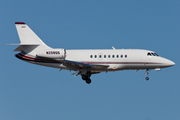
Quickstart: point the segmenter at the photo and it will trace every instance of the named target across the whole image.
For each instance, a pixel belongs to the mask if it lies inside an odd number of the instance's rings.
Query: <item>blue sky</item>
[[[1,68],[0,75],[0,119],[3,120],[64,120],[117,120],[121,119],[126,120],[179,120],[180,116],[180,88],[179,63],[180,57],[178,53],[180,50],[180,13],[180,0],[86,0],[32,0],[2,0],[0,3],[0,32],[1,38],[0,42],[1,60],[0,64]],[[112,45],[117,49],[148,49],[156,52],[161,56],[169,59],[175,62],[175,66],[158,71],[150,70],[150,80],[146,81],[144,71],[122,71],[97,74],[92,76],[92,82],[89,86],[82,80],[80,76],[75,77],[70,74],[74,73],[66,70],[60,72],[56,69],[30,64],[13,57],[17,52],[13,51],[17,46],[8,46],[5,44],[14,43],[19,43],[19,39],[13,22],[20,21],[27,23],[34,32],[48,45],[55,48],[76,49],[112,49]]]

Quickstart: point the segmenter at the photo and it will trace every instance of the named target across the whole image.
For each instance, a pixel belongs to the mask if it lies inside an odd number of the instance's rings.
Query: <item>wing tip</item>
[[[25,24],[25,22],[15,22],[15,24]]]

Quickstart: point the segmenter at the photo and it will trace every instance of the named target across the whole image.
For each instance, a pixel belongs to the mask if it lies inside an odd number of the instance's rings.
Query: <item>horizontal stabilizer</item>
[[[14,51],[22,51],[22,46],[21,45],[17,47]]]
[[[34,46],[39,46],[41,44],[28,43],[21,43],[19,44],[6,44],[9,45],[20,45],[13,51],[22,51],[22,46],[29,46],[27,45]]]
[[[9,45],[41,45],[39,44],[35,43],[37,44],[33,43],[20,43],[18,44],[6,44]]]

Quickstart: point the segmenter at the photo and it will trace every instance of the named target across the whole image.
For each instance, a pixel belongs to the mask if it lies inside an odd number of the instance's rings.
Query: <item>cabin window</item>
[[[125,55],[125,58],[127,58],[127,55]]]
[[[121,55],[121,58],[123,58],[123,55]]]
[[[108,55],[108,58],[110,58],[110,55]]]
[[[119,55],[115,56],[118,58],[119,58]]]
[[[106,55],[104,55],[104,58],[106,58]]]
[[[103,56],[99,55],[99,59],[100,58]]]
[[[90,55],[90,58],[93,58],[93,55]]]
[[[116,56],[112,55],[112,59],[113,58]]]
[[[93,56],[96,58],[97,58],[97,55]]]

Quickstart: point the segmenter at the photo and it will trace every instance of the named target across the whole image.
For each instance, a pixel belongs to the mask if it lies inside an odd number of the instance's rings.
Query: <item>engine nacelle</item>
[[[37,51],[37,56],[40,57],[48,58],[59,59],[64,59],[66,55],[66,50],[64,49],[49,49],[47,50]]]

